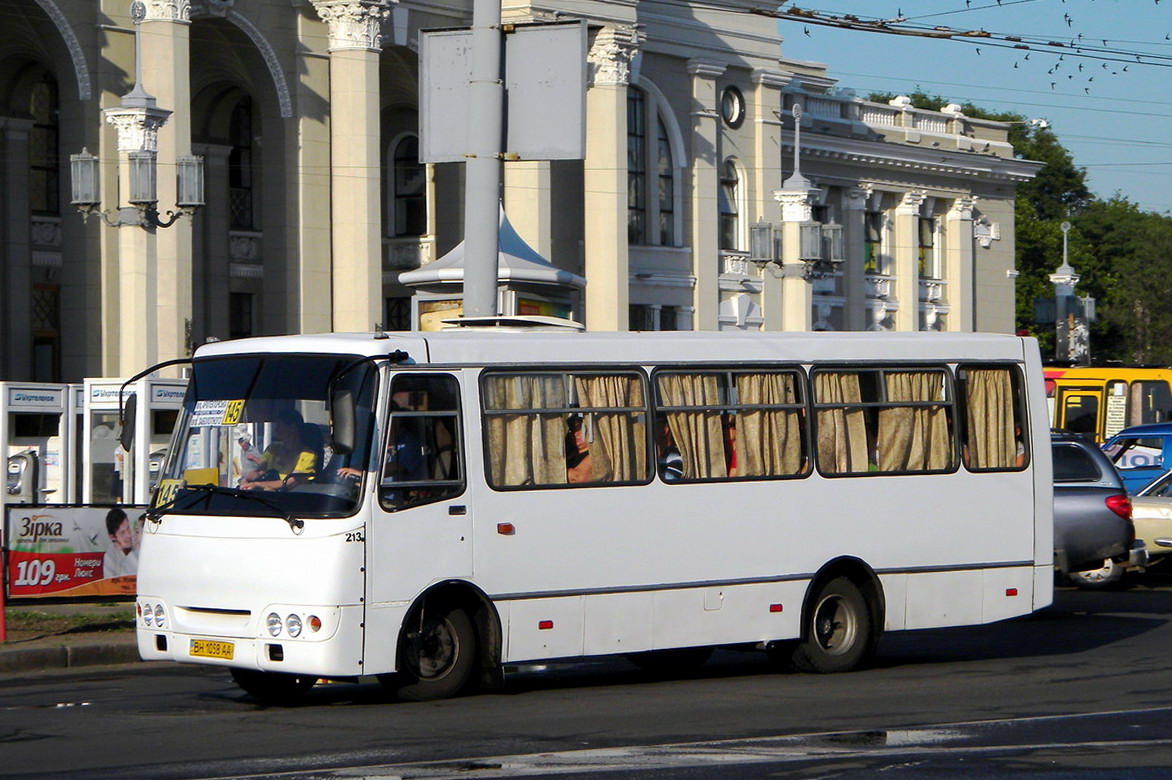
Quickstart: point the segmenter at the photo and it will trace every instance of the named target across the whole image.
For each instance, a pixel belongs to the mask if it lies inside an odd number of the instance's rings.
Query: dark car
[[[1132,506],[1119,474],[1106,456],[1091,440],[1077,435],[1056,433],[1052,437],[1054,476],[1054,537],[1056,570],[1081,588],[1105,587],[1119,581],[1125,567],[1146,564],[1146,545],[1136,541],[1131,517]]]

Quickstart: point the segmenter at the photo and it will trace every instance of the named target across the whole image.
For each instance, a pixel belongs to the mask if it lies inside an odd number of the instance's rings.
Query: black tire
[[[795,667],[801,671],[823,673],[834,673],[852,671],[872,653],[875,638],[874,623],[868,605],[858,587],[844,576],[832,580],[820,588],[810,603],[808,611],[804,616],[803,636],[793,653],[792,660]]]
[[[232,668],[230,674],[237,685],[261,703],[266,705],[287,706],[298,703],[303,697],[316,683],[318,678],[313,676]]]
[[[626,658],[641,669],[652,674],[670,677],[695,671],[707,661],[713,652],[713,647],[691,647],[648,651],[627,654]]]
[[[412,617],[400,645],[398,674],[390,681],[400,699],[411,701],[427,701],[452,697],[462,692],[469,685],[475,665],[477,650],[477,637],[471,620],[461,608],[440,604],[424,605],[422,613]]]
[[[1106,590],[1118,588],[1122,586],[1125,570],[1125,566],[1108,558],[1101,567],[1089,570],[1069,573],[1068,577],[1072,584],[1082,590]]]

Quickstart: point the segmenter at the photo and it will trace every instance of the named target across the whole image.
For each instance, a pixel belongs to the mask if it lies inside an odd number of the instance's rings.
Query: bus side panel
[[[590,595],[585,598],[584,641],[584,655],[601,655],[637,651],[652,647],[653,640],[655,596],[652,592]]]
[[[797,637],[800,630],[801,609],[808,581],[798,580],[763,584],[719,586],[662,591],[655,595],[655,624],[654,649],[762,641]]]
[[[908,575],[907,590],[906,629],[916,629],[975,624],[981,623],[983,602],[983,573],[980,569],[955,572],[928,572]]]
[[[583,654],[583,636],[584,602],[582,596],[561,597],[510,601],[507,610],[502,609],[501,617],[506,626],[506,647],[503,661],[514,661],[579,656]]]
[[[888,574],[880,576],[879,580],[884,601],[885,615],[884,631],[896,631],[906,629],[907,574]]]
[[[989,569],[984,571],[984,588],[983,622],[991,622],[1013,617],[1031,612],[1033,608],[1034,567],[1007,568]]]

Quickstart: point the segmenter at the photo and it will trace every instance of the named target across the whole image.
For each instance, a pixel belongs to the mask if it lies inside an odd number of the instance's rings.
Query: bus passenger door
[[[1062,390],[1059,401],[1060,405],[1058,427],[1071,432],[1095,435],[1099,434],[1099,409],[1102,392],[1095,390],[1079,390]]]
[[[386,672],[401,622],[414,599],[433,584],[447,580],[468,579],[472,574],[472,513],[466,490],[463,432],[460,425],[461,377],[448,373],[435,372],[393,373],[383,428],[386,432],[377,480],[376,502],[367,531],[367,605],[365,669]]]

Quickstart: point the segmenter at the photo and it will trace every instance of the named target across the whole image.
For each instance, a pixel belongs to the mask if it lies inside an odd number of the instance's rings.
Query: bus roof
[[[403,364],[485,365],[491,364],[576,363],[758,362],[860,361],[898,358],[929,361],[956,360],[1022,360],[1032,339],[1002,334],[964,333],[783,332],[777,333],[692,331],[684,332],[582,332],[494,329],[490,332],[459,330],[433,332],[341,333],[261,337],[204,344],[196,350],[195,359],[258,353],[310,354],[339,354],[361,356],[390,356],[398,350],[407,354]]]

